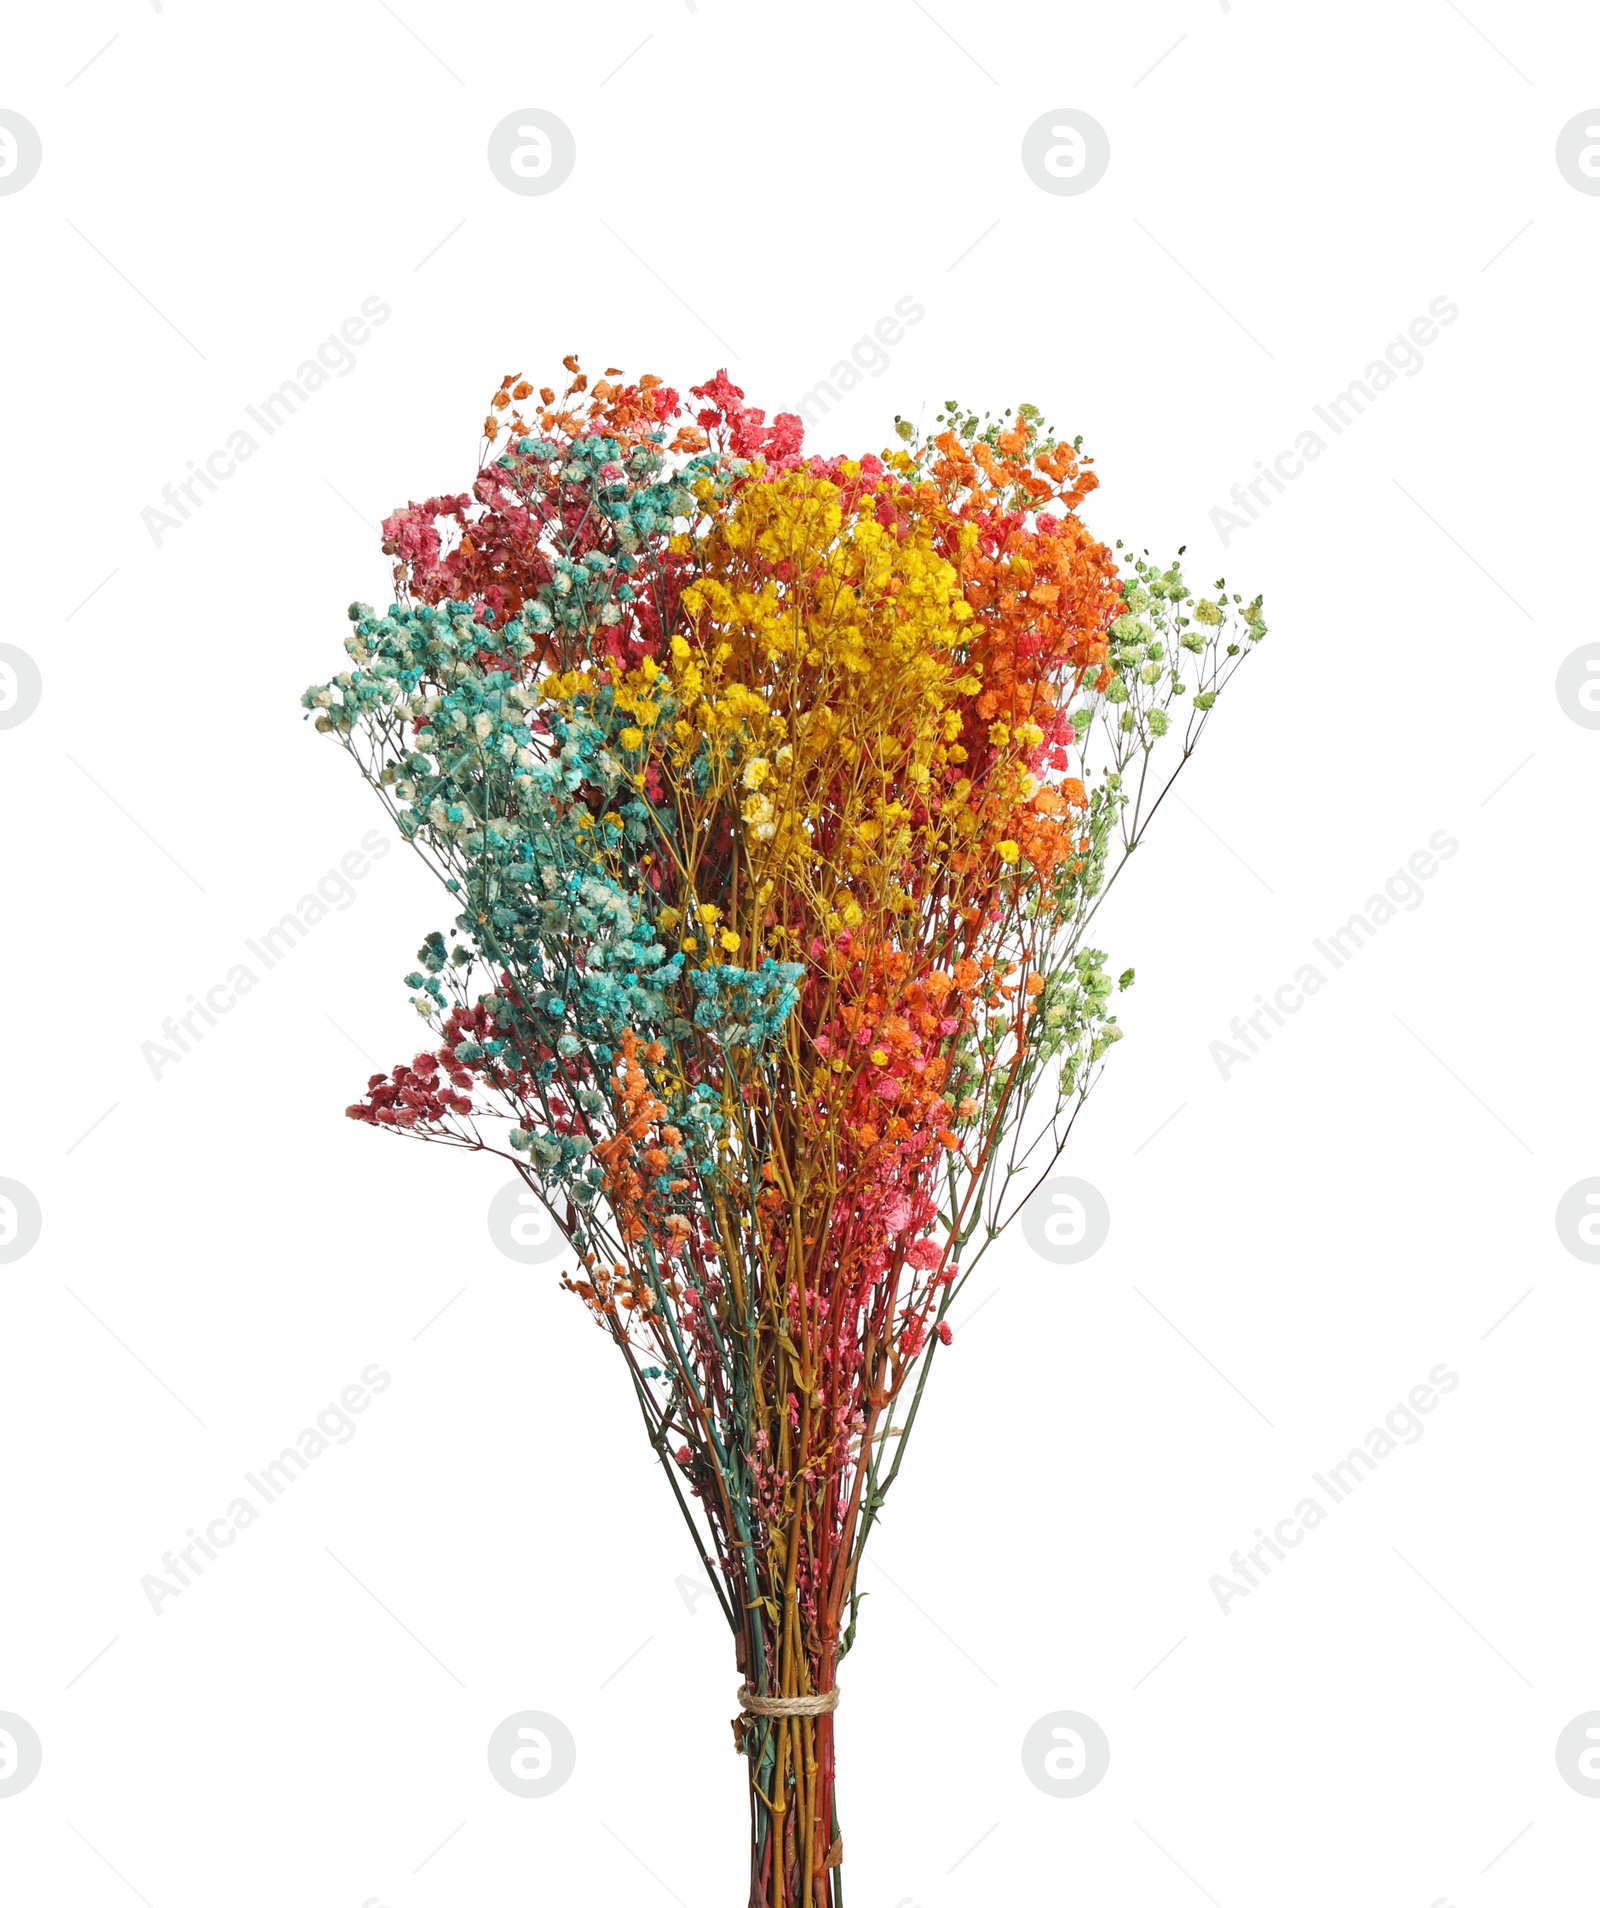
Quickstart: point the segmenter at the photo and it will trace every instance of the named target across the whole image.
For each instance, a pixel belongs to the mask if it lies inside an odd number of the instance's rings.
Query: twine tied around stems
[[[838,1707],[839,1688],[807,1696],[779,1697],[759,1696],[747,1682],[739,1687],[738,1700],[742,1710],[750,1714],[771,1718],[814,1717],[833,1712]]]

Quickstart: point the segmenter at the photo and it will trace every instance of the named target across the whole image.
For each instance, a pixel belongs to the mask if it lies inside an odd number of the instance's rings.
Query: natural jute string
[[[766,1717],[813,1717],[830,1713],[838,1707],[839,1693],[838,1688],[808,1696],[784,1697],[764,1697],[756,1694],[749,1684],[741,1684],[738,1693],[738,1700],[742,1709],[749,1713]]]

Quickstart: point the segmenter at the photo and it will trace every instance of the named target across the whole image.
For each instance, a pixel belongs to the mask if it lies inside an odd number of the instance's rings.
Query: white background
[[[1555,669],[1594,637],[1595,199],[1557,172],[1555,135],[1600,94],[1600,22],[1576,7],[1181,0],[1123,8],[634,0],[596,9],[90,1],[12,21],[0,93],[42,136],[39,176],[1,203],[8,613],[1,633],[43,671],[38,712],[0,737],[8,890],[0,1170],[40,1200],[42,1239],[0,1272],[0,1706],[38,1729],[43,1772],[0,1806],[0,1887],[9,1903],[169,1907],[742,1902],[745,1820],[731,1650],[638,1428],[614,1356],[546,1268],[514,1266],[485,1230],[498,1168],[380,1136],[341,1117],[369,1072],[417,1044],[400,976],[445,911],[420,869],[394,853],[197,1048],[154,1080],[140,1048],[383,818],[343,758],[299,721],[298,692],[341,667],[346,602],[388,599],[374,523],[396,504],[468,482],[486,397],[508,370],[548,379],[566,351],[687,386],[726,364],[755,403],[791,402],[906,295],[927,316],[809,437],[822,450],[882,448],[894,413],[1033,400],[1098,458],[1090,524],[1266,598],[1271,636],[1240,677],[1096,936],[1140,977],[1068,1163],[1110,1200],[1110,1242],[1083,1265],[1049,1266],[1009,1235],[968,1297],[883,1531],[838,1723],[852,1908],[996,1904],[1574,1904],[1591,1900],[1597,1807],[1560,1779],[1556,1735],[1600,1700],[1593,1461],[1600,1273],[1561,1246],[1556,1200],[1600,1165],[1593,1124],[1594,733],[1562,713]],[[139,1583],[373,1360],[394,1378],[358,1427],[157,1617]],[[1227,1616],[1207,1584],[1442,1360],[1462,1381],[1406,1447]],[[1461,851],[1265,1050],[1223,1080],[1207,1050],[1440,828]],[[1460,319],[1225,552],[1208,516],[1440,295]],[[140,516],[372,295],[393,317],[183,528],[154,543]],[[577,1774],[548,1800],[508,1796],[484,1759],[493,1725],[530,1707],[562,1717],[578,1742]],[[1020,1763],[1024,1730],[1060,1708],[1093,1715],[1112,1741],[1109,1776],[1078,1801],[1042,1795]],[[489,129],[531,105],[573,128],[577,169],[548,197],[506,192],[485,164]],[[1028,124],[1067,105],[1107,128],[1111,169],[1082,197],[1041,192],[1018,157]]]

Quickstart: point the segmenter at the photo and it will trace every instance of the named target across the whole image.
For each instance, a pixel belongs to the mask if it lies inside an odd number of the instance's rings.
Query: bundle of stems
[[[1051,1169],[1119,1031],[1104,955],[1085,938],[1097,910],[1206,726],[1218,692],[1265,630],[1258,601],[1192,596],[1179,567],[1117,557],[1078,518],[1095,473],[1027,404],[995,421],[948,406],[926,438],[904,423],[883,456],[807,458],[798,420],[749,408],[724,373],[697,388],[694,421],[657,378],[587,380],[571,358],[562,395],[509,377],[495,395],[473,488],[397,510],[384,525],[397,591],[387,614],[352,606],[351,668],[305,694],[318,728],[337,737],[452,900],[453,927],[427,936],[407,984],[433,1039],[412,1061],[372,1077],[353,1119],[507,1159],[546,1204],[575,1254],[564,1279],[622,1353],[637,1406],[733,1634],[750,1802],[751,1908],[838,1908],[843,1901],[834,1737],[838,1666],[856,1638],[862,1556],[900,1469],[951,1308],[986,1249]]]

